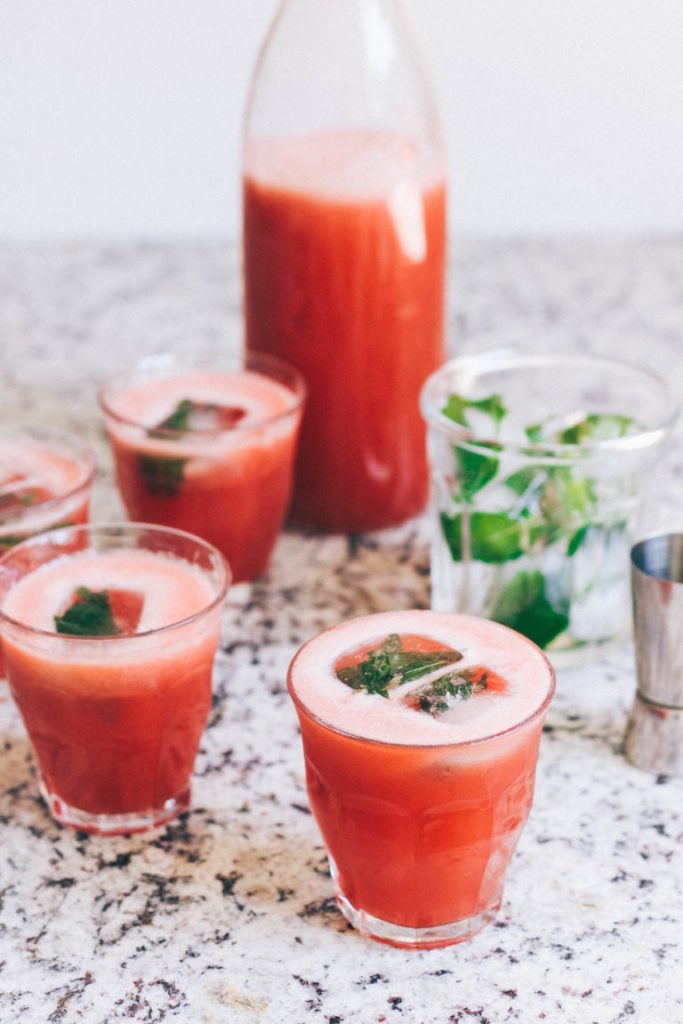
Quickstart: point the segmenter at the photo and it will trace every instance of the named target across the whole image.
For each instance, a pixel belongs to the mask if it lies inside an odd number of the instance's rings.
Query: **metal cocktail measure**
[[[683,532],[650,536],[634,545],[631,552],[631,571],[638,688],[626,731],[625,756],[637,767],[657,774],[668,775],[683,774]]]

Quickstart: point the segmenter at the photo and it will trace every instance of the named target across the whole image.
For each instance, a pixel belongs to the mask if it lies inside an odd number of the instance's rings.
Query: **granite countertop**
[[[676,1024],[683,1020],[683,780],[649,776],[626,764],[619,751],[635,684],[631,647],[611,648],[598,662],[562,672],[542,744],[535,805],[511,866],[499,919],[468,944],[427,952],[400,951],[366,940],[348,926],[335,907],[321,841],[307,806],[299,736],[284,682],[289,658],[302,640],[347,616],[397,607],[429,606],[427,524],[419,520],[397,530],[350,539],[282,534],[269,577],[230,594],[215,677],[215,702],[196,767],[193,811],[157,833],[130,838],[95,839],[54,824],[38,796],[30,748],[4,683],[0,685],[0,1022],[53,1024],[184,1021],[193,1024],[375,1024],[504,1024],[508,1022]],[[88,435],[102,456],[93,513],[98,519],[120,515],[94,394],[101,377],[145,353],[163,350],[217,352],[240,343],[239,280],[235,248],[200,243],[171,245],[38,245],[0,248],[0,396],[3,421],[56,423]],[[450,319],[452,346],[467,352],[515,342],[547,350],[571,345],[639,360],[664,370],[683,395],[683,240],[502,242],[460,242],[454,250]],[[683,457],[680,432],[669,451],[650,526],[682,526]]]

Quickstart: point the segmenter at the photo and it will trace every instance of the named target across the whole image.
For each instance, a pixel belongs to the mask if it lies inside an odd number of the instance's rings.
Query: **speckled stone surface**
[[[499,921],[467,944],[419,954],[373,944],[350,929],[336,910],[323,849],[306,801],[299,737],[283,679],[295,647],[318,630],[351,614],[429,604],[427,528],[422,520],[395,531],[353,539],[282,535],[269,577],[230,594],[216,669],[214,706],[195,771],[193,812],[147,837],[99,840],[54,825],[38,795],[29,745],[5,687],[0,690],[0,1021],[48,1024],[185,1021],[191,1024],[375,1024],[501,1024],[540,1021],[580,1024],[679,1024],[683,1018],[683,780],[650,777],[627,765],[619,751],[635,683],[631,647],[614,647],[597,662],[561,672],[542,747],[534,808],[510,869]],[[219,245],[67,245],[0,248],[0,397],[3,421],[59,423],[91,438],[102,458],[94,509],[99,519],[120,515],[94,396],[98,380],[142,354],[165,349],[215,352],[240,344],[239,287],[236,251]],[[470,242],[458,244],[453,261],[450,320],[452,346],[471,351],[509,343],[549,349],[572,346],[634,358],[665,370],[683,397],[683,241]],[[680,432],[670,447],[652,525],[683,527],[683,460]]]

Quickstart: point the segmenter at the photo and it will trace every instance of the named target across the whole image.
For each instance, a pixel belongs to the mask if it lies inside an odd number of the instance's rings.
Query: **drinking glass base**
[[[168,799],[161,808],[153,808],[119,814],[97,814],[74,807],[68,804],[58,796],[50,793],[42,778],[39,782],[40,791],[54,819],[59,823],[93,835],[104,835],[113,836],[147,831],[162,826],[190,807],[191,789],[189,785],[174,797]]]
[[[336,899],[341,912],[352,925],[365,936],[395,947],[414,949],[426,949],[444,947],[470,939],[495,919],[501,901],[474,916],[445,924],[421,928],[411,928],[380,919],[364,910],[354,907],[340,888],[336,885]]]

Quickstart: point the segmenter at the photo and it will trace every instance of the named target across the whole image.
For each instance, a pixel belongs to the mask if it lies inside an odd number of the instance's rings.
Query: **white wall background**
[[[235,236],[239,228],[239,153],[241,118],[249,74],[277,0],[0,0],[0,238]],[[439,97],[450,154],[451,224],[455,232],[536,234],[550,232],[680,232],[683,228],[683,0],[405,0]]]

